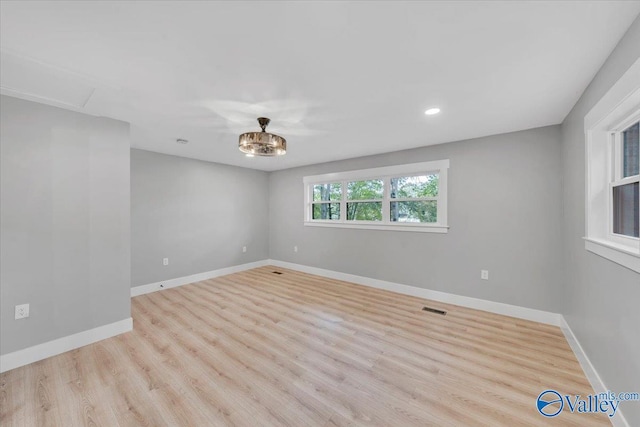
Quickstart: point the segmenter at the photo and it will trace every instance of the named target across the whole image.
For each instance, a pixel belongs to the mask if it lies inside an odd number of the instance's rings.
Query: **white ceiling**
[[[2,93],[131,122],[132,147],[264,170],[272,170],[391,151],[560,123],[640,11],[640,2],[616,1],[590,2],[234,2],[12,2],[0,3],[2,63]],[[255,119],[263,115],[273,119],[269,130],[287,138],[289,151],[283,158],[246,158],[237,150],[237,134],[259,128]],[[423,112],[434,105],[443,109],[439,115],[426,117]],[[186,146],[175,143],[176,137],[190,140]]]

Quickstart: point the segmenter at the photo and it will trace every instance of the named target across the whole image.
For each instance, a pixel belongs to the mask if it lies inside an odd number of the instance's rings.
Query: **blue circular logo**
[[[539,395],[537,399],[537,408],[541,415],[548,417],[554,417],[558,415],[563,409],[564,403],[561,395],[557,391],[553,390],[546,390]]]

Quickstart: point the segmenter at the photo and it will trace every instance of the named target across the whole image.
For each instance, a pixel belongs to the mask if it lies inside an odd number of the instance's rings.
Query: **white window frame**
[[[586,140],[586,197],[585,204],[586,214],[585,249],[626,267],[640,273],[640,239],[613,233],[613,187],[639,181],[637,176],[622,179],[621,148],[620,132],[640,119],[640,60],[638,60],[595,106],[585,117],[584,125]]]
[[[303,177],[304,191],[304,226],[346,228],[380,230],[444,233],[448,233],[447,206],[447,188],[449,159],[377,168],[350,171]],[[390,199],[390,178],[435,174],[439,174],[438,189],[438,196],[433,198],[419,198],[437,200],[437,223],[416,223],[394,222],[390,221],[390,202],[404,199]],[[383,180],[382,221],[350,221],[346,220],[347,188],[348,182],[364,180]],[[328,220],[312,219],[313,191],[313,186],[319,184],[342,183],[342,196],[340,202],[340,220]],[[351,202],[366,202],[366,200],[355,200]]]

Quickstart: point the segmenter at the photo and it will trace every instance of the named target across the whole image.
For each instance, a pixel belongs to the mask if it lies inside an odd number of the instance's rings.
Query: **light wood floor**
[[[273,267],[265,267],[134,298],[131,303],[135,331],[1,374],[1,426],[78,426],[87,425],[210,426],[227,425],[254,426],[425,426],[610,425],[606,416],[564,413],[553,419],[544,419],[535,408],[536,397],[545,389],[555,389],[563,393],[585,395],[593,392],[559,328],[392,293]],[[449,311],[446,316],[420,311],[424,304]]]

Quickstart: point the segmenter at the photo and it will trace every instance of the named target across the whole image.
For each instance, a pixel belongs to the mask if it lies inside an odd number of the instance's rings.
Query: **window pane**
[[[639,136],[640,126],[640,122],[623,131],[623,177],[638,175],[640,170],[640,141]]]
[[[438,197],[438,192],[439,178],[438,174],[433,174],[429,175],[406,177],[391,178],[391,198],[409,198],[432,197]]]
[[[613,233],[634,237],[639,237],[639,183],[635,183],[618,186],[613,188]]]
[[[347,220],[360,221],[382,221],[382,202],[353,202],[351,203],[347,203]]]
[[[393,222],[429,223],[437,223],[437,201],[433,200],[428,201],[417,201],[391,202],[390,219]]]
[[[312,219],[317,220],[340,220],[340,203],[314,203],[312,211]]]
[[[349,182],[347,185],[347,200],[357,200],[380,199],[383,197],[383,184],[382,180],[368,180],[366,181],[361,181]]]
[[[334,183],[332,184],[317,184],[313,186],[313,201],[337,201],[341,200],[341,183]]]

